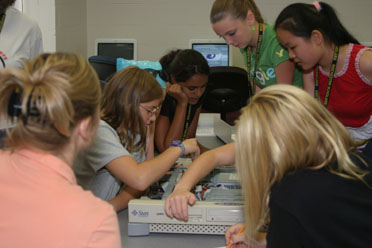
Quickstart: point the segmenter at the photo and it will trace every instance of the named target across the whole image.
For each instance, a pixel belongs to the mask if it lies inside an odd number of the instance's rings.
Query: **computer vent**
[[[207,225],[187,224],[150,224],[150,233],[178,233],[199,234],[206,234],[223,235],[226,233],[225,232],[230,225]]]

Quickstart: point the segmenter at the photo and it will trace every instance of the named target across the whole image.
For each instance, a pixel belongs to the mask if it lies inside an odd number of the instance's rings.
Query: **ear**
[[[247,13],[245,20],[246,20],[249,25],[250,26],[254,25],[256,21],[255,17],[252,11],[249,10]]]
[[[83,143],[88,142],[86,143],[90,142],[92,134],[92,117],[89,116],[79,121],[79,122],[76,127],[76,133]]]
[[[311,34],[310,39],[311,41],[318,45],[320,45],[324,40],[323,34],[318,30],[313,30]]]

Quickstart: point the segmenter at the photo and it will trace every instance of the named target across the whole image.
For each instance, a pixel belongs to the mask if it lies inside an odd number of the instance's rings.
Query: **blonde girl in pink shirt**
[[[61,53],[43,54],[30,61],[25,61],[25,69],[7,68],[0,71],[0,117],[8,122],[15,121],[14,127],[7,131],[7,148],[0,151],[0,246],[13,248],[36,247],[60,248],[65,247],[104,247],[117,248],[121,246],[117,217],[112,207],[77,185],[74,173],[71,168],[76,153],[89,146],[97,130],[99,115],[98,109],[101,93],[97,75],[87,61],[78,55]]]

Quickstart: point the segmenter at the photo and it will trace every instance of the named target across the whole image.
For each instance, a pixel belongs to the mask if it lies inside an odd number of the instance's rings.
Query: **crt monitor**
[[[206,59],[208,62],[209,66],[213,67],[214,66],[228,66],[232,65],[232,52],[230,46],[226,44],[223,40],[203,39],[192,39],[194,40],[190,40],[190,48],[196,50],[202,54]]]
[[[137,41],[134,39],[96,39],[95,44],[95,54],[98,56],[102,56],[111,57],[116,59],[119,58],[123,58],[129,60],[136,60],[137,58]]]

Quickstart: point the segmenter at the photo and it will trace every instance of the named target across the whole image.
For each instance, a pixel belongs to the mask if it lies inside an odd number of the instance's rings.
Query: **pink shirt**
[[[42,247],[55,248],[105,247],[116,248],[121,247],[119,228],[116,213],[109,204],[95,197],[92,193],[85,191],[76,184],[76,180],[72,170],[65,162],[50,154],[26,150],[20,150],[15,152],[5,151],[0,151],[0,247],[7,247],[18,248],[22,247],[38,248]]]

